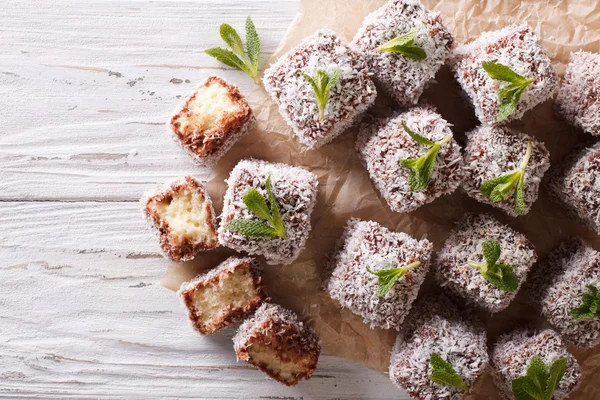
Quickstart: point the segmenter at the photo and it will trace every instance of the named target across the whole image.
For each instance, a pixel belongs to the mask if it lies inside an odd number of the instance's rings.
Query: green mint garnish
[[[506,292],[514,292],[518,287],[518,279],[513,270],[513,266],[506,264],[498,264],[496,263],[500,257],[501,251],[499,242],[495,240],[488,240],[483,242],[482,247],[485,263],[478,264],[470,263],[469,266],[476,268],[487,281],[499,289]]]
[[[578,320],[583,319],[587,319],[596,318],[600,317],[600,294],[598,288],[592,285],[588,285],[584,286],[591,292],[589,293],[584,293],[581,305],[571,310],[570,315],[574,318]]]
[[[499,202],[507,198],[514,189],[514,196],[515,210],[518,215],[523,215],[525,211],[524,186],[525,174],[526,168],[530,159],[532,151],[532,143],[528,142],[525,156],[519,168],[512,172],[491,179],[483,183],[480,187],[480,192],[488,199],[495,203]]]
[[[535,79],[528,79],[516,73],[507,66],[498,63],[486,61],[487,62],[482,62],[482,67],[492,79],[510,83],[499,90],[498,94],[499,102],[499,112],[497,118],[497,122],[502,122],[512,114],[516,109],[522,94],[529,85],[535,81]]]
[[[430,363],[433,371],[430,380],[440,385],[453,387],[464,391],[468,391],[468,388],[464,382],[460,375],[458,375],[450,363],[442,358],[438,353],[432,352],[430,358]]]
[[[249,16],[246,21],[246,42],[247,56],[245,53],[242,41],[236,30],[228,24],[222,24],[219,29],[220,35],[223,40],[229,46],[231,50],[218,47],[207,49],[205,53],[223,63],[244,72],[254,79],[255,83],[260,85],[260,81],[258,78],[258,60],[260,52],[260,41],[254,24]]]
[[[567,358],[561,358],[554,361],[548,370],[541,357],[535,355],[530,362],[525,376],[517,378],[512,381],[512,391],[516,400],[551,400],[553,396],[555,388],[563,376],[566,370]]]
[[[427,56],[425,51],[420,47],[413,45],[418,32],[417,28],[413,30],[405,34],[401,35],[378,47],[375,50],[379,52],[390,52],[402,54],[405,57],[417,61],[421,61],[425,60]]]
[[[430,147],[430,149],[421,157],[409,159],[404,159],[399,162],[401,166],[410,169],[409,177],[408,181],[411,192],[420,192],[426,189],[435,170],[435,166],[437,155],[441,147],[447,143],[453,138],[450,134],[440,141],[434,142],[412,131],[403,120],[402,125],[407,133],[413,140],[422,145]]]
[[[266,181],[266,188],[268,195],[268,202],[260,192],[252,187],[243,197],[243,202],[252,213],[258,217],[266,221],[266,223],[253,220],[239,219],[230,220],[226,225],[226,229],[251,237],[275,237],[286,238],[286,231],[282,221],[275,197],[272,192],[270,176]]]
[[[304,79],[311,85],[315,94],[317,104],[319,111],[319,119],[323,122],[324,116],[325,108],[329,98],[331,88],[338,82],[341,76],[342,72],[341,70],[336,70],[330,75],[324,70],[317,70],[313,78],[307,74],[303,74]]]
[[[378,276],[378,284],[377,295],[381,297],[385,296],[392,288],[396,282],[412,269],[419,266],[421,264],[419,261],[415,261],[405,266],[394,268],[385,269],[377,271],[372,271],[368,266],[366,267],[367,271],[374,275]]]

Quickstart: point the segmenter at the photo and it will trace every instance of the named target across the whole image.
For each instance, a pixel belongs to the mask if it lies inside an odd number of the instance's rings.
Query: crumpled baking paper
[[[322,274],[325,258],[331,251],[347,220],[351,217],[377,221],[392,229],[408,233],[417,238],[429,238],[438,250],[454,224],[465,212],[487,212],[527,235],[542,258],[563,236],[578,235],[600,250],[600,238],[589,230],[574,222],[558,207],[550,202],[544,190],[528,215],[516,219],[472,200],[460,192],[444,197],[409,214],[393,213],[376,192],[354,149],[354,129],[350,130],[324,147],[310,151],[299,145],[262,87],[256,86],[249,99],[258,119],[258,127],[237,143],[215,167],[207,185],[218,213],[221,209],[227,175],[240,159],[251,157],[305,167],[319,176],[318,201],[312,217],[313,228],[305,249],[296,262],[287,266],[264,266],[263,277],[272,300],[303,315],[318,331],[325,353],[357,361],[382,372],[387,372],[390,352],[395,338],[395,331],[370,328],[348,310],[343,310],[322,291]],[[568,1],[516,0],[445,1],[423,0],[425,7],[441,13],[443,21],[459,42],[476,38],[481,32],[498,29],[513,23],[527,22],[535,29],[558,72],[562,74],[571,51],[584,50],[598,52],[600,40],[600,8],[595,0]],[[330,28],[350,41],[367,14],[384,4],[383,0],[301,0],[300,10],[268,64],[273,62],[308,35],[322,28]],[[542,140],[550,152],[553,163],[559,162],[577,145],[588,142],[591,138],[553,116],[552,103],[548,102],[527,113],[522,120],[513,123],[514,127]],[[455,137],[464,144],[464,134],[478,125],[448,67],[443,67],[423,96],[422,100],[433,105],[453,126]],[[492,317],[482,314],[490,339],[521,324],[544,326],[544,321],[530,310],[519,295],[509,309]],[[163,280],[163,285],[173,290],[202,271],[215,266],[234,252],[225,248],[200,254],[193,262],[171,265]],[[582,367],[583,383],[573,399],[600,399],[600,379],[593,377],[600,372],[600,348],[588,351],[572,349]],[[488,374],[480,378],[468,399],[500,399]],[[377,114],[389,114],[395,106],[381,95],[373,112]],[[430,278],[422,287],[420,297],[438,290]]]

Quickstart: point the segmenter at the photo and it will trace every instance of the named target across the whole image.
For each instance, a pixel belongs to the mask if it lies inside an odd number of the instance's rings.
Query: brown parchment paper
[[[298,145],[273,103],[261,87],[256,86],[250,99],[258,120],[257,128],[237,143],[213,170],[207,186],[218,213],[221,209],[227,175],[240,159],[250,157],[305,167],[319,176],[318,202],[312,217],[313,229],[305,249],[296,262],[288,266],[264,266],[263,277],[272,300],[303,315],[318,330],[325,353],[357,361],[385,373],[396,332],[369,328],[360,318],[338,307],[321,289],[323,262],[350,217],[375,220],[392,229],[406,232],[418,238],[428,238],[439,248],[456,221],[467,211],[492,213],[500,220],[525,233],[543,257],[563,236],[578,235],[600,250],[600,237],[567,218],[562,210],[551,203],[544,191],[528,215],[517,219],[511,218],[492,208],[478,203],[459,192],[439,199],[410,214],[393,213],[377,194],[354,149],[354,133],[352,129],[321,149],[308,151]],[[600,41],[600,7],[597,0],[566,1],[516,0],[447,1],[423,0],[424,6],[441,13],[444,22],[459,42],[477,37],[483,31],[498,29],[512,23],[527,21],[536,31],[559,73],[563,72],[570,52],[581,49],[598,52]],[[384,0],[302,0],[299,12],[267,66],[316,29],[329,28],[350,41],[366,15],[383,4]],[[590,137],[554,118],[551,101],[528,113],[515,127],[544,141],[551,154],[552,163],[560,161],[577,145],[590,141]],[[426,89],[422,99],[436,106],[439,112],[452,124],[456,138],[464,143],[464,133],[478,125],[473,112],[462,97],[458,86],[447,67],[442,67],[436,78],[437,83]],[[171,265],[162,282],[168,289],[177,290],[181,283],[214,266],[233,253],[225,248],[202,254],[193,262]],[[543,320],[526,307],[518,296],[509,309],[492,317],[482,314],[490,339],[521,324],[544,325]],[[574,399],[600,399],[600,367],[600,348],[590,351],[573,351],[582,366],[584,383]],[[468,399],[499,399],[490,377],[484,374]],[[380,95],[373,113],[385,115],[392,111],[394,104]],[[437,290],[429,277],[421,291],[422,296]]]

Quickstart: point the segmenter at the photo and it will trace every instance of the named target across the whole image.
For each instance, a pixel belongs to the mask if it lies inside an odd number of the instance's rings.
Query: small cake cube
[[[465,172],[462,187],[469,196],[480,202],[492,205],[502,210],[511,216],[518,216],[514,192],[518,189],[516,184],[504,199],[498,202],[493,201],[481,192],[481,187],[483,183],[515,171],[521,168],[525,162],[525,172],[523,188],[524,202],[524,208],[521,214],[527,214],[538,197],[539,186],[542,178],[550,166],[550,156],[543,143],[523,133],[504,127],[480,126],[467,134],[467,143],[464,154]],[[530,141],[532,147],[530,157],[528,158],[528,145]]]
[[[372,105],[376,96],[376,89],[370,78],[367,64],[363,57],[338,38],[333,31],[322,30],[306,38],[265,71],[263,81],[265,89],[279,107],[279,111],[284,119],[292,129],[299,141],[310,148],[317,148],[331,141],[354,123],[358,117]],[[314,78],[321,70],[331,77],[341,72],[339,79],[330,90],[324,111],[324,115],[320,115],[320,111],[313,88],[305,76]]]
[[[145,216],[158,235],[161,247],[168,257],[177,262],[191,261],[199,251],[212,249],[218,246],[215,216],[211,200],[202,185],[191,176],[185,177],[166,184],[156,192],[147,192],[140,201]]]
[[[182,284],[178,294],[183,304],[187,309],[188,316],[194,328],[202,334],[211,334],[224,327],[237,322],[250,314],[261,305],[265,297],[262,282],[258,272],[256,261],[251,258],[230,257],[214,269],[198,276],[192,280]]]
[[[567,67],[556,101],[556,108],[559,114],[566,120],[572,124],[595,136],[600,136],[600,54],[580,51],[579,52],[571,53],[570,62]]]
[[[365,55],[370,70],[373,74],[373,79],[378,86],[401,105],[416,104],[424,89],[434,78],[436,73],[450,54],[455,40],[447,29],[442,23],[439,13],[434,13],[423,7],[419,0],[390,0],[382,7],[367,16],[352,42],[353,46]],[[413,32],[417,33],[413,45],[424,50],[426,59],[421,60],[412,58],[398,52],[378,51],[379,47],[398,37]]]
[[[522,234],[499,222],[489,215],[468,214],[459,222],[457,228],[452,231],[437,256],[437,260],[433,267],[437,283],[454,295],[463,298],[468,302],[488,311],[494,313],[504,310],[515,297],[526,278],[530,269],[537,259],[536,251],[530,241]],[[493,264],[500,264],[509,265],[518,281],[518,287],[513,291],[501,289],[488,281],[474,265],[486,264],[486,260],[483,254],[483,243],[487,241],[494,241],[498,243],[500,248],[500,256]]]
[[[557,91],[559,80],[554,70],[551,62],[540,43],[538,37],[527,24],[521,25],[512,25],[497,31],[483,33],[479,38],[471,42],[460,45],[454,50],[450,62],[459,83],[472,102],[477,117],[484,124],[497,124],[499,117],[499,90],[511,83],[492,79],[484,69],[482,62],[493,62],[506,66],[519,75],[527,79],[535,79],[526,88],[522,94],[516,108],[503,122],[520,119],[525,112],[552,98]]]
[[[238,360],[242,360],[257,367],[263,372],[272,378],[288,386],[296,386],[301,379],[309,379],[316,368],[321,348],[319,339],[316,332],[300,320],[295,313],[275,304],[263,303],[253,316],[242,323],[233,339],[234,347]]]
[[[170,126],[174,138],[194,159],[200,166],[209,166],[215,163],[232,147],[234,143],[249,131],[255,123],[255,118],[252,111],[245,98],[239,91],[237,87],[216,76],[209,76],[185,102],[182,107],[170,120]]]
[[[431,108],[415,107],[392,118],[381,119],[369,124],[362,124],[356,143],[356,148],[375,186],[393,211],[404,213],[411,212],[445,194],[452,193],[461,183],[463,176],[463,161],[460,147],[453,138],[453,134],[447,121]],[[441,146],[435,158],[435,169],[426,187],[415,190],[410,184],[411,169],[401,165],[402,160],[424,157],[431,147],[416,142],[403,127],[403,122],[410,130],[436,143],[450,138],[449,142]]]
[[[337,250],[331,258],[331,274],[325,283],[325,291],[344,308],[361,317],[372,327],[398,330],[409,312],[428,271],[433,245],[427,240],[419,241],[404,233],[391,231],[375,222],[350,219],[337,245]],[[376,273],[393,268],[399,268],[398,272],[403,272],[391,287],[385,288]]]
[[[310,232],[311,224],[310,218],[316,201],[318,181],[316,175],[304,169],[283,164],[247,159],[239,162],[232,171],[227,181],[228,187],[224,199],[224,203],[219,230],[219,243],[235,250],[247,252],[252,255],[260,255],[264,256],[268,264],[290,264],[295,260],[303,249]],[[253,213],[244,202],[244,196],[251,191],[257,190],[272,208],[265,182],[269,177],[272,191],[285,233],[284,237],[274,236],[260,236],[231,230],[229,223],[234,220],[250,220],[264,225],[268,221]]]
[[[389,371],[390,378],[397,387],[406,391],[411,396],[417,399],[444,399],[457,400],[462,399],[464,394],[473,387],[476,380],[486,369],[489,361],[486,344],[486,333],[480,322],[459,308],[445,296],[428,297],[418,302],[411,312],[397,338],[391,357]],[[464,383],[464,387],[460,388],[434,382],[435,378],[432,358],[438,356],[447,362]]]
[[[592,348],[600,343],[600,315],[593,316],[577,317],[572,314],[573,310],[583,305],[585,296],[591,294],[588,284],[600,290],[600,253],[589,246],[579,238],[571,238],[563,242],[541,263],[534,270],[526,286],[526,291],[530,302],[564,338],[567,343],[583,348]]]
[[[538,331],[527,328],[519,328],[502,336],[491,346],[490,361],[490,372],[496,385],[500,390],[499,394],[505,399],[510,400],[515,398],[512,392],[512,380],[525,376],[532,358],[536,356],[540,357],[548,369],[553,362],[563,358],[567,358],[566,372],[556,386],[552,399],[557,400],[569,397],[571,393],[575,391],[580,382],[581,374],[580,368],[575,357],[568,352],[567,348],[559,334],[549,329]]]
[[[600,234],[600,192],[600,142],[592,146],[576,152],[571,156],[558,168],[553,171],[547,183],[547,189],[553,200],[564,206],[571,215],[581,221],[595,231]]]

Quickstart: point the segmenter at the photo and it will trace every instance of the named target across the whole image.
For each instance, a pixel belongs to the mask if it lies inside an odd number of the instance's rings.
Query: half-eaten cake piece
[[[360,316],[372,327],[399,330],[404,319],[409,312],[428,271],[433,246],[431,242],[424,240],[419,241],[404,233],[391,231],[375,222],[349,219],[343,234],[337,244],[337,248],[331,260],[331,274],[325,283],[325,291],[343,307]]]
[[[422,6],[419,0],[390,0],[382,7],[367,16],[352,42],[353,46],[364,54],[375,82],[401,105],[416,104],[425,87],[434,79],[436,73],[449,55],[454,43],[453,37],[442,23],[439,13],[433,13]]]
[[[417,303],[411,312],[397,338],[391,357],[389,371],[390,378],[395,385],[417,399],[441,399],[458,400],[473,387],[476,380],[486,369],[489,361],[486,344],[486,333],[480,322],[459,308],[445,296],[426,297]]]
[[[369,76],[368,66],[362,56],[339,39],[333,31],[322,30],[306,38],[282,57],[265,71],[263,81],[265,89],[276,103],[283,118],[293,130],[299,141],[310,148],[317,148],[331,141],[354,123],[358,117],[371,106],[376,96],[376,89]]]
[[[310,218],[316,201],[318,181],[316,175],[304,169],[283,164],[247,159],[239,162],[232,171],[227,181],[228,186],[224,199],[224,203],[219,230],[219,243],[238,251],[244,251],[250,254],[264,256],[268,264],[290,264],[295,260],[303,249],[311,228]]]
[[[589,246],[579,238],[570,238],[561,243],[546,259],[535,268],[525,287],[530,302],[564,338],[567,343],[584,348],[592,348],[600,343],[600,253]]]
[[[140,201],[145,216],[158,235],[161,247],[168,257],[177,262],[191,261],[199,251],[212,249],[218,246],[215,216],[211,200],[202,185],[191,176],[187,176],[165,185],[155,192],[147,192]]]
[[[515,217],[521,215],[527,214],[538,197],[539,185],[545,173],[550,168],[550,156],[543,143],[523,133],[504,127],[480,126],[467,134],[467,143],[464,154],[465,172],[462,187],[469,196],[480,202],[492,205]]]
[[[491,346],[490,361],[491,366],[490,372],[496,385],[500,390],[499,394],[506,400],[529,398],[534,399],[549,399],[558,400],[568,398],[577,388],[580,382],[581,374],[580,368],[575,357],[568,352],[567,348],[559,334],[549,329],[538,331],[527,328],[519,328],[509,333],[503,335]],[[530,393],[528,397],[523,397],[522,392]]]
[[[240,138],[248,132],[255,122],[255,118],[252,111],[245,98],[239,91],[237,87],[216,76],[209,76],[185,102],[182,107],[170,120],[170,126],[174,138],[194,159],[200,166],[209,166],[217,162],[233,145]]]
[[[519,119],[529,110],[553,97],[557,90],[559,80],[548,57],[533,30],[527,24],[509,26],[497,31],[483,33],[478,39],[459,46],[455,49],[450,61],[458,81],[472,102],[477,117],[484,124],[493,125]]]
[[[547,189],[553,200],[566,208],[570,215],[579,220],[600,234],[600,142],[592,146],[575,152],[557,168],[553,169],[547,183]]]
[[[600,54],[580,51],[571,54],[569,63],[566,70],[556,101],[556,108],[559,114],[566,120],[574,125],[595,136],[600,136]]]
[[[499,222],[489,215],[469,214],[460,221],[456,229],[452,231],[437,256],[437,260],[433,267],[435,272],[435,278],[439,285],[453,294],[492,313],[498,312],[506,308],[515,297],[526,278],[530,269],[537,259],[534,247],[524,235]]]
[[[356,148],[375,186],[393,211],[405,213],[413,211],[423,205],[434,201],[437,197],[451,193],[460,186],[463,176],[463,161],[460,147],[453,138],[453,134],[447,121],[430,107],[415,107],[392,118],[382,119],[369,124],[362,124],[356,143]]]
[[[265,296],[256,261],[251,258],[230,257],[215,268],[204,274],[199,275],[191,281],[182,284],[178,294],[187,310],[188,316],[194,328],[202,334],[211,334],[224,327],[237,322],[247,316],[262,304]]]
[[[276,304],[264,303],[256,312],[254,316],[243,322],[233,340],[237,358],[253,365],[272,378],[288,386],[295,386],[302,379],[309,379],[316,368],[321,349],[319,339],[316,332],[300,320],[295,313]]]

